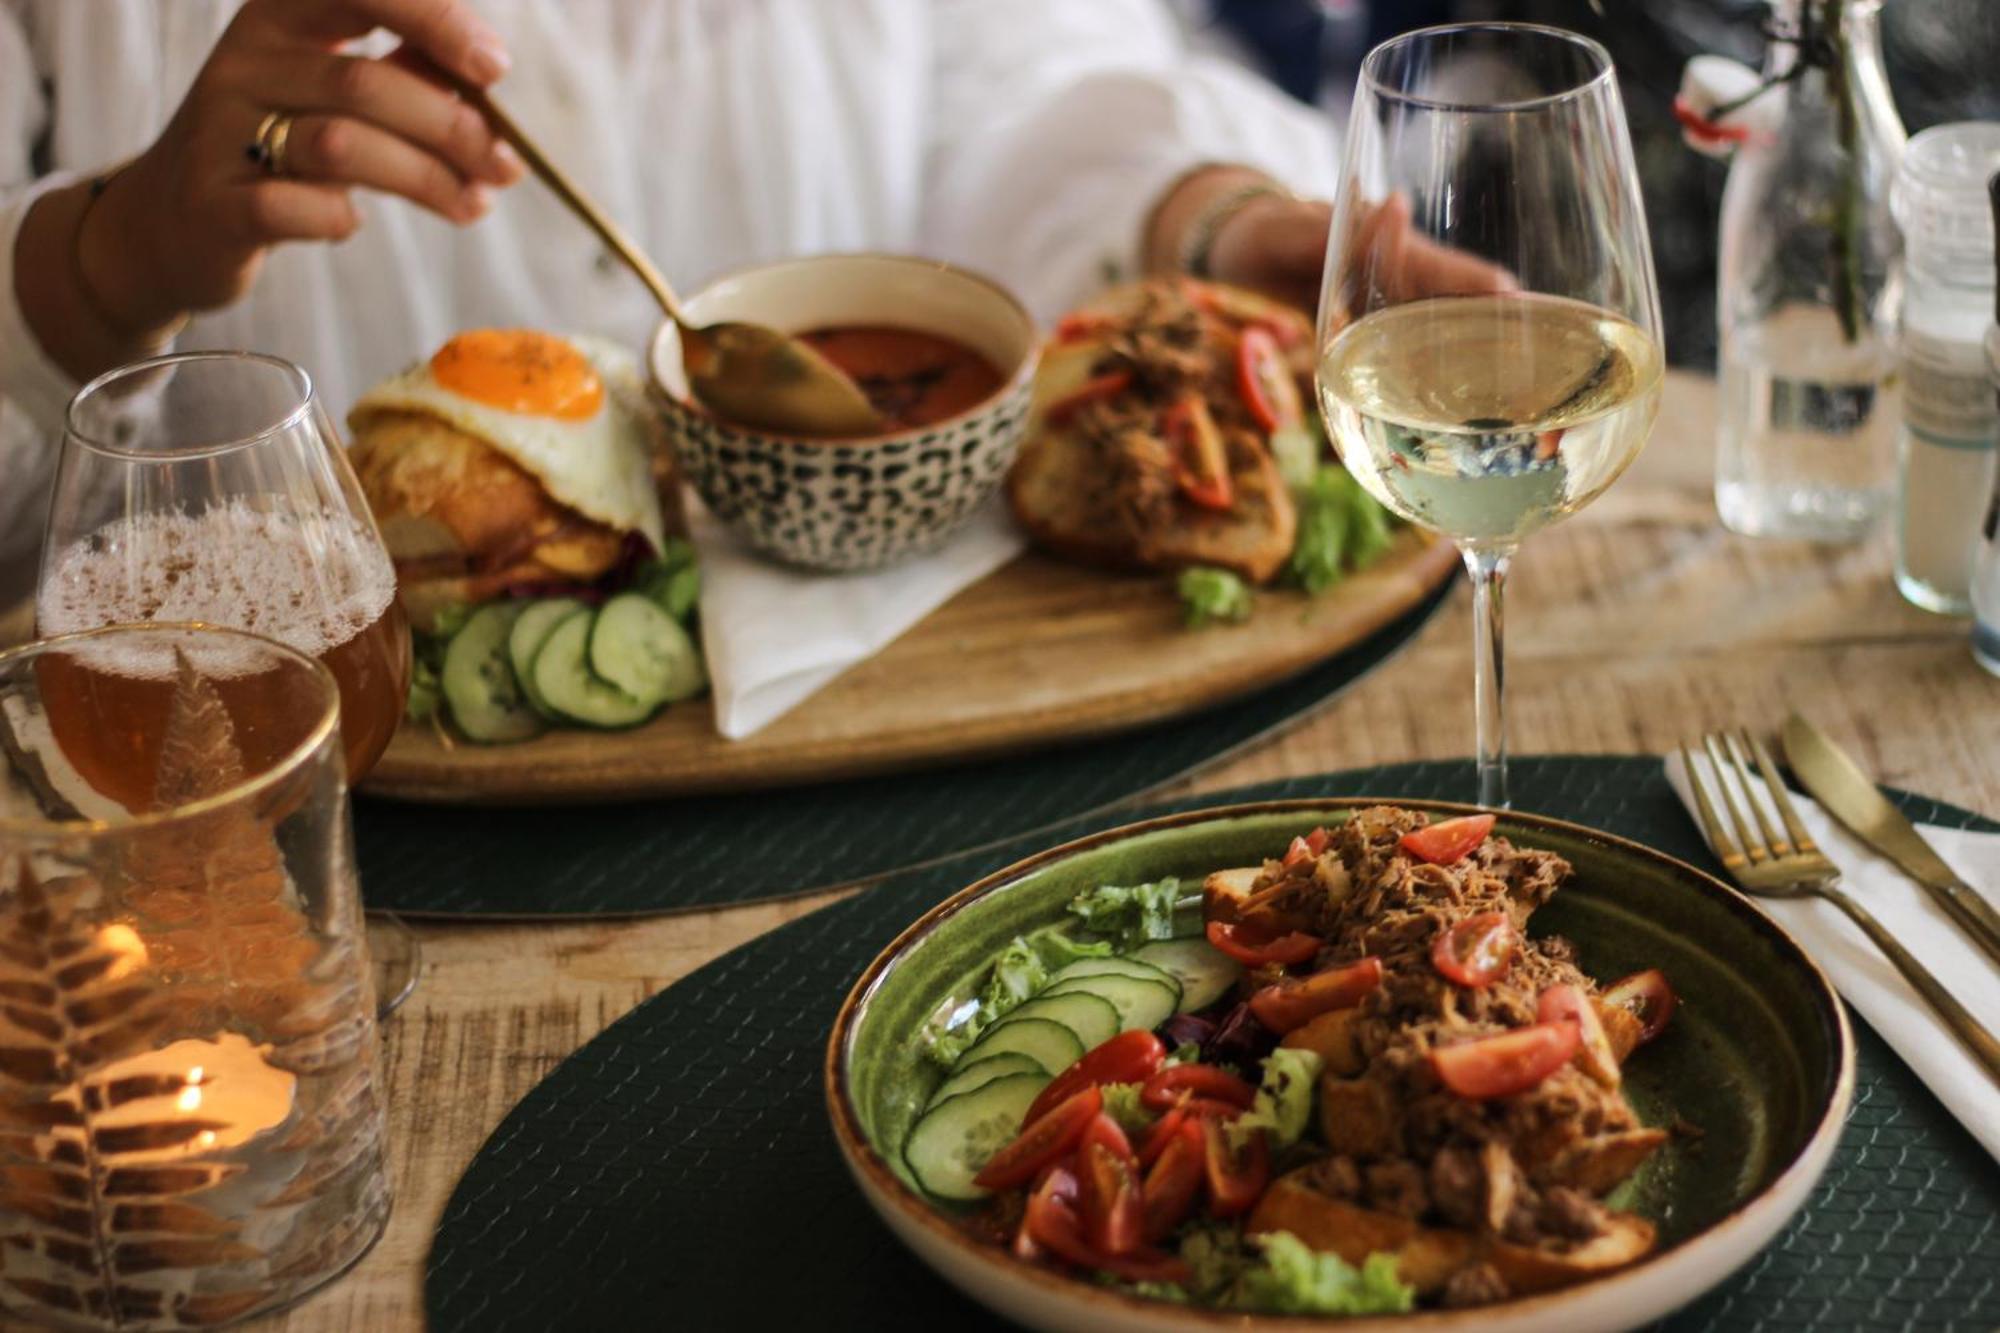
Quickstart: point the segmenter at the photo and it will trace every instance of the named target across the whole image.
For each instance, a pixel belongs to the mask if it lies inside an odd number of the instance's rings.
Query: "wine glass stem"
[[[1505,808],[1509,806],[1504,718],[1503,593],[1513,551],[1466,547],[1460,549],[1474,592],[1474,653],[1478,802],[1485,807]]]

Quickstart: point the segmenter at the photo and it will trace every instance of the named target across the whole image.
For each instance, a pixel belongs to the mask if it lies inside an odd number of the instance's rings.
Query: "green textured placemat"
[[[775,931],[700,969],[605,1030],[527,1095],[475,1157],[444,1212],[430,1257],[425,1300],[434,1333],[653,1328],[954,1329],[1006,1327],[945,1285],[894,1240],[852,1186],[825,1121],[820,1067],[830,1022],[856,975],[908,922],[950,891],[1060,838],[1162,812],[1244,800],[1321,795],[1463,798],[1474,778],[1467,762],[1387,766],[1278,782],[1088,821],[911,873]],[[1857,1020],[1857,1097],[1836,1156],[1805,1209],[1761,1257],[1663,1324],[1671,1330],[1991,1329],[2000,1324],[2000,1169],[1871,1030]],[[1512,775],[1517,807],[1586,823],[1712,866],[1654,758],[1553,757],[1517,760]],[[1915,820],[2000,830],[1977,815],[1906,794],[1890,793]]]
[[[428,806],[357,797],[354,817],[362,890],[367,907],[415,915],[526,917],[639,914],[738,904],[861,881],[1016,836],[1146,793],[1246,746],[1320,708],[1403,648],[1441,607],[1458,581],[1454,577],[1422,604],[1355,647],[1272,688],[1194,715],[1088,744],[957,767],[775,791],[581,807],[507,809]]]

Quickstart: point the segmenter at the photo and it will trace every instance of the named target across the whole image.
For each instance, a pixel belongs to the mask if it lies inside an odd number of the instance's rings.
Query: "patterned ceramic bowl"
[[[689,317],[698,323],[735,318],[793,330],[838,326],[892,325],[949,337],[982,354],[1002,372],[1002,386],[971,410],[932,425],[863,439],[834,441],[767,434],[721,421],[690,401],[675,325],[663,322],[648,350],[652,381],[678,461],[709,509],[760,551],[792,564],[827,570],[861,570],[936,548],[967,519],[1005,475],[1027,426],[1038,352],[1036,325],[1015,299],[997,285],[963,269],[917,258],[860,254],[815,256],[773,263],[722,278],[686,302]]]

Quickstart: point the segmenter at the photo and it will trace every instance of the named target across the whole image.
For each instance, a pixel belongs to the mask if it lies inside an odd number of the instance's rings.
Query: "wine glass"
[[[1319,317],[1317,384],[1330,435],[1357,482],[1392,511],[1457,543],[1474,586],[1478,799],[1485,806],[1507,805],[1502,695],[1502,596],[1511,558],[1526,535],[1583,507],[1609,486],[1642,448],[1658,413],[1664,371],[1656,281],[1625,117],[1609,54],[1596,41],[1560,29],[1521,24],[1468,24],[1418,30],[1377,47],[1363,62],[1347,135],[1342,183],[1333,211]]]
[[[36,605],[37,631],[47,637],[129,622],[200,622],[262,634],[324,664],[336,682],[347,780],[355,783],[371,769],[393,734],[404,710],[411,666],[410,634],[396,591],[395,571],[345,454],[305,371],[279,358],[243,352],[205,351],[157,357],[112,370],[82,388],[69,407],[44,541]],[[415,937],[393,916],[372,942],[385,966],[400,957],[405,965],[384,979],[382,997],[393,1009],[415,977]],[[150,773],[126,772],[104,794],[137,814],[157,800]]]

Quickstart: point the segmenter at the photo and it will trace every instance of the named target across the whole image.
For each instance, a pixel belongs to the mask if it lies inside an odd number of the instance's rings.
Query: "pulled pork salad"
[[[1217,872],[1199,886],[1172,879],[1081,893],[1064,923],[1016,940],[994,961],[977,998],[941,1010],[921,1038],[942,1078],[903,1146],[907,1168],[924,1191],[956,1208],[975,1235],[1019,1258],[1156,1298],[1235,1310],[1339,1315],[1481,1305],[1577,1283],[1640,1259],[1656,1243],[1652,1223],[1603,1202],[1667,1137],[1639,1120],[1620,1089],[1622,1061],[1666,1026],[1675,997],[1657,970],[1601,988],[1580,970],[1566,940],[1525,936],[1527,919],[1572,873],[1564,859],[1492,836],[1492,815],[1445,819],[1383,805],[1303,836],[1263,865]]]

